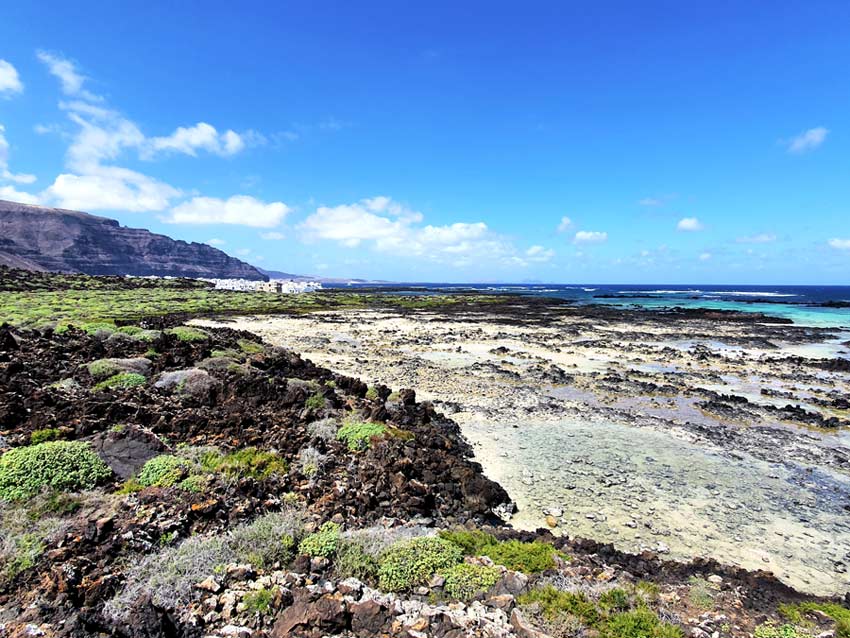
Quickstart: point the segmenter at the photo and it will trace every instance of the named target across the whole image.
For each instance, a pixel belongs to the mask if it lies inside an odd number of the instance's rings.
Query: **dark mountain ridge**
[[[36,206],[0,200],[0,265],[37,271],[76,272],[94,275],[114,275],[237,278],[253,280],[268,280],[267,276],[254,267],[206,244],[177,240],[142,229],[123,227],[118,221],[77,211]]]

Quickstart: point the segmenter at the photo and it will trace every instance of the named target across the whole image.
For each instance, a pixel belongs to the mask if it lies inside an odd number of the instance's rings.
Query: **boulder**
[[[118,477],[125,480],[135,475],[148,460],[167,451],[167,448],[158,437],[148,430],[133,426],[118,426],[107,432],[103,432],[93,437],[90,443],[93,449]]]

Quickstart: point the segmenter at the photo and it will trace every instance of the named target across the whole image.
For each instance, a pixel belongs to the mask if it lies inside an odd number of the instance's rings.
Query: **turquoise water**
[[[720,285],[709,286],[665,285],[605,285],[517,284],[466,284],[417,283],[401,284],[365,285],[397,294],[435,294],[463,290],[492,294],[496,293],[551,297],[568,300],[578,304],[610,304],[624,307],[647,308],[704,308],[758,313],[790,319],[799,326],[850,329],[850,308],[824,307],[820,304],[831,302],[850,303],[850,286],[742,286]]]

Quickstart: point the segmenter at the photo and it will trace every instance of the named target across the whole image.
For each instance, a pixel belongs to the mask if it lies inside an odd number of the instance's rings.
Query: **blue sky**
[[[322,275],[424,281],[524,281],[610,283],[850,283],[850,2],[702,3],[429,2],[413,7],[397,2],[192,3],[79,1],[16,3],[3,9],[0,36],[0,198],[81,209],[185,240],[207,242],[263,268]]]

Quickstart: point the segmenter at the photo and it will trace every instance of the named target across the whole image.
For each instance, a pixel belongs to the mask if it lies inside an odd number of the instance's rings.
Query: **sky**
[[[0,23],[0,199],[82,210],[188,241],[206,242],[259,267],[293,273],[401,281],[603,283],[850,284],[850,2],[842,1],[776,2],[443,2],[157,2],[32,2],[4,6]]]

